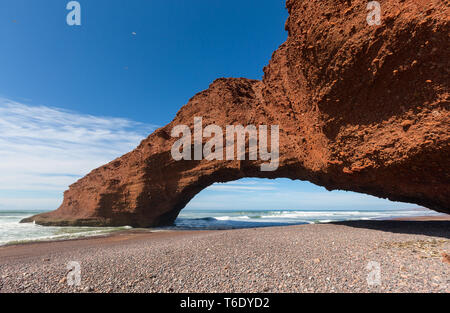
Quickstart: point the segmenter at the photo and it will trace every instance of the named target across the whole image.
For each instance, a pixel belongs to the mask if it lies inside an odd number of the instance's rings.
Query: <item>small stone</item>
[[[442,260],[442,262],[449,264],[450,264],[450,255],[445,252],[441,252]]]
[[[413,123],[411,120],[406,120],[402,122],[401,125],[404,131],[406,131],[410,128]]]

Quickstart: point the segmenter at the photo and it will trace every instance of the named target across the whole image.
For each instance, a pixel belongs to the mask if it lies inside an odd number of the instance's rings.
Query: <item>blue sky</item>
[[[157,127],[167,124],[179,109],[196,93],[206,88],[217,77],[243,77],[259,79],[273,52],[286,38],[284,24],[287,17],[283,1],[229,1],[133,0],[80,0],[82,26],[67,26],[66,21],[68,0],[31,1],[27,0],[1,0],[0,5],[0,155],[0,209],[30,209],[49,210],[57,207],[67,186],[93,169],[129,151]],[[284,179],[274,181],[247,179],[225,185],[215,185],[202,192],[187,206],[192,209],[213,208],[271,209],[336,208],[372,209],[415,207],[348,192],[330,192],[306,182],[294,182]]]

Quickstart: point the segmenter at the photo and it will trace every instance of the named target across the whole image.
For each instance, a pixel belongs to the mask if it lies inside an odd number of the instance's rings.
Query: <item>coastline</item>
[[[226,230],[158,231],[132,230],[116,232],[105,236],[14,245],[0,247],[0,292],[450,292],[450,264],[443,262],[442,253],[450,253],[450,215],[431,219],[427,218],[357,221],[260,228]],[[64,280],[67,272],[66,266],[69,261],[80,262],[83,277],[82,284],[78,287],[67,286]],[[370,261],[379,262],[383,274],[381,285],[369,286],[366,279],[368,272],[366,268]]]
[[[221,229],[177,229],[163,228],[159,229],[151,228],[148,229],[144,228],[129,228],[131,229],[118,230],[96,234],[91,234],[87,233],[78,237],[63,237],[59,239],[48,238],[38,239],[21,240],[0,245],[0,248],[35,244],[59,242],[64,242],[82,240],[92,240],[102,238],[108,239],[107,238],[127,235],[127,239],[134,236],[139,237],[151,234],[161,233],[162,234],[169,234],[174,232],[181,233],[190,233],[212,231],[217,231]],[[426,215],[420,216],[402,217],[380,218],[371,219],[368,221],[416,221],[420,222],[425,221],[450,221],[450,215],[446,214],[444,214],[437,216],[430,216]],[[303,224],[298,224],[274,226],[250,227],[245,227],[233,229],[227,229],[230,230],[273,227],[287,227],[308,225],[310,224],[305,223]],[[351,222],[361,222],[367,220],[362,219],[358,220],[338,221],[317,222],[312,224],[327,224]],[[153,237],[156,235],[152,235],[149,237]]]

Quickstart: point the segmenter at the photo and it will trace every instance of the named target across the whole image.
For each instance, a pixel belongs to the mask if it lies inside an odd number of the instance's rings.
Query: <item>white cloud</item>
[[[231,182],[223,184],[215,184],[209,187],[197,195],[187,205],[187,209],[217,209],[224,210],[232,208],[246,210],[276,210],[293,209],[297,210],[308,209],[348,209],[353,210],[376,209],[417,208],[418,205],[395,202],[360,193],[341,191],[328,191],[321,187],[308,183],[297,181],[288,181],[267,182],[261,179],[260,181],[256,180],[241,182]],[[256,183],[260,183],[263,186],[252,186]],[[310,189],[307,191],[302,191],[302,189]],[[271,185],[264,185],[268,183]]]
[[[265,186],[253,186],[253,183],[251,183],[250,186],[245,185],[241,184],[215,184],[211,186],[208,188],[209,190],[220,191],[242,192],[257,191],[267,191],[276,190],[276,188],[275,187]]]
[[[5,208],[12,203],[9,197],[7,202],[3,194],[7,191],[33,191],[37,192],[56,191],[62,192],[72,183],[92,170],[120,156],[136,147],[140,141],[157,127],[153,125],[149,125],[122,118],[102,117],[97,117],[45,106],[32,106],[0,98],[0,192],[0,208]],[[22,201],[27,208],[28,200],[21,198],[16,201]]]

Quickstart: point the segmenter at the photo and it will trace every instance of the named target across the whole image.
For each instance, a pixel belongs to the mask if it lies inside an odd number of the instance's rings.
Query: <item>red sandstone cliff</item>
[[[206,90],[194,96],[177,114],[171,123],[153,133],[131,152],[95,170],[71,186],[65,193],[62,205],[55,211],[25,219],[44,225],[114,225],[151,226],[171,224],[182,208],[201,190],[216,182],[224,182],[246,177],[286,178],[307,180],[330,189],[350,190],[398,201],[416,203],[437,211],[450,213],[449,66],[449,1],[382,0],[382,25],[370,27],[366,21],[366,0],[287,0],[290,15],[285,27],[289,34],[287,41],[273,55],[261,82],[242,78],[218,79]],[[193,125],[194,116],[203,116],[203,125],[263,124],[280,126],[280,164],[278,170],[271,172],[260,172],[260,161],[174,161],[169,152],[176,139],[169,136],[173,127],[180,124]]]

